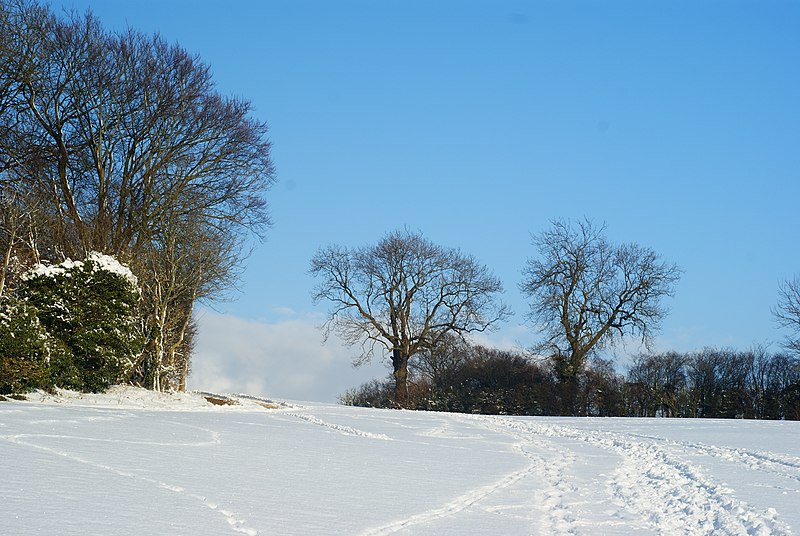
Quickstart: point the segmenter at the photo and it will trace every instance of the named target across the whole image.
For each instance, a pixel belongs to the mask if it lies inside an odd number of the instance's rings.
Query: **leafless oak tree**
[[[627,334],[640,336],[647,344],[667,312],[660,302],[663,297],[671,296],[682,271],[674,264],[664,262],[653,250],[634,244],[612,245],[603,236],[604,226],[596,227],[589,219],[574,224],[564,221],[555,221],[549,229],[534,237],[539,256],[528,261],[520,289],[531,298],[529,320],[544,333],[544,338],[536,350],[553,359],[557,375],[562,382],[574,382],[585,366],[587,358],[593,351],[613,344]]]
[[[785,343],[785,347],[790,351],[796,354],[800,354],[800,279],[796,275],[793,279],[783,282],[779,288],[779,299],[777,307],[773,309],[773,313],[779,326],[789,329],[790,333],[787,337]]]
[[[497,297],[502,291],[502,283],[473,258],[456,250],[435,245],[419,234],[405,230],[392,232],[373,246],[349,249],[334,245],[322,248],[312,257],[310,272],[322,280],[312,293],[315,301],[330,301],[332,305],[325,326],[326,338],[333,330],[347,343],[353,345],[361,344],[361,353],[355,364],[365,363],[374,355],[376,348],[385,350],[390,355],[395,383],[395,403],[402,407],[407,396],[408,362],[418,352],[435,347],[450,334],[460,335],[490,329],[509,315],[509,310]]]

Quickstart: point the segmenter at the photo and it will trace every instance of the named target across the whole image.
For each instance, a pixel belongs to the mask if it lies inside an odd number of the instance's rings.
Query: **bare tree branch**
[[[782,283],[779,288],[779,300],[777,306],[772,311],[778,325],[789,330],[789,335],[787,335],[784,345],[786,349],[796,354],[800,354],[800,278],[796,275],[795,277]]]
[[[362,353],[355,362],[360,364],[372,358],[377,346],[391,353],[395,380],[397,403],[402,404],[407,392],[406,384],[408,360],[417,353],[434,348],[449,334],[460,335],[490,329],[509,316],[509,309],[495,296],[502,291],[501,283],[473,258],[458,251],[437,246],[417,234],[405,230],[391,233],[374,246],[352,249],[330,246],[320,249],[311,260],[310,272],[322,280],[312,293],[315,302],[328,301],[332,305],[324,325],[326,336],[335,331],[349,345],[361,344]]]
[[[562,381],[571,382],[583,369],[591,353],[608,345],[612,345],[626,335],[638,335],[647,345],[668,311],[659,302],[665,296],[671,296],[682,271],[677,266],[663,261],[651,250],[635,244],[612,245],[602,236],[606,226],[596,227],[590,220],[583,220],[574,225],[564,221],[554,221],[551,228],[533,238],[540,257],[528,261],[520,289],[531,298],[529,318],[545,335],[537,350],[554,358],[557,373]]]

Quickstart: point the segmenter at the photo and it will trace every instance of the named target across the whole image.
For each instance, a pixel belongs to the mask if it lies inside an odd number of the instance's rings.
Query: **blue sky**
[[[52,6],[91,10],[111,29],[130,27],[177,42],[209,63],[221,93],[248,98],[271,129],[278,183],[268,195],[274,224],[264,243],[255,246],[236,300],[200,311],[201,330],[189,387],[253,393],[286,398],[331,401],[344,389],[389,372],[382,362],[357,370],[348,365],[354,352],[331,340],[323,347],[318,326],[326,309],[311,302],[308,262],[318,247],[332,243],[355,247],[376,242],[388,231],[406,226],[442,245],[460,248],[489,266],[506,285],[505,300],[517,314],[483,342],[500,346],[529,345],[537,335],[524,319],[528,304],[517,288],[526,259],[536,254],[529,241],[555,218],[587,218],[606,223],[609,240],[647,245],[685,270],[656,347],[690,352],[705,346],[747,348],[754,344],[778,344],[783,337],[770,316],[780,282],[800,272],[798,206],[800,183],[800,3],[788,1],[376,1],[168,1],[54,0]],[[614,354],[620,369],[639,348],[631,343]]]

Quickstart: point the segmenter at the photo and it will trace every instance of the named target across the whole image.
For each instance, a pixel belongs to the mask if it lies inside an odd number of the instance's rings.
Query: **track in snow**
[[[246,521],[239,519],[235,513],[221,505],[215,500],[182,487],[126,469],[121,469],[91,460],[64,449],[49,447],[36,443],[37,440],[76,441],[91,443],[107,443],[124,447],[138,445],[166,448],[189,448],[217,446],[221,443],[219,433],[206,428],[175,422],[171,425],[191,429],[208,435],[208,440],[188,442],[144,441],[125,439],[125,440],[106,437],[87,437],[58,434],[28,434],[0,435],[0,440],[49,454],[71,462],[84,465],[94,470],[111,474],[115,476],[148,484],[156,488],[178,494],[190,498],[222,516],[234,533],[250,536],[258,536],[258,532],[255,528],[248,526]],[[49,421],[31,421],[31,424],[47,424]],[[91,417],[86,421],[97,421],[103,418]],[[74,420],[74,424],[80,424],[80,420]],[[111,422],[117,419],[109,418]]]
[[[363,531],[361,536],[373,536],[413,532],[413,527],[421,527],[471,509],[502,512],[503,508],[481,504],[491,496],[519,485],[530,489],[534,480],[536,489],[529,498],[530,533],[554,535],[596,534],[601,532],[657,534],[778,536],[792,534],[790,527],[778,519],[778,513],[772,508],[760,510],[737,498],[735,493],[689,460],[690,456],[677,456],[672,447],[679,446],[687,452],[735,461],[748,469],[761,471],[796,480],[800,478],[800,460],[794,457],[696,443],[672,441],[660,437],[611,431],[588,431],[561,425],[549,424],[543,420],[485,416],[453,415],[454,419],[504,434],[513,439],[513,451],[526,458],[529,464],[523,469],[509,474],[493,484],[468,490],[448,503]],[[603,483],[577,482],[574,475],[581,471],[587,447],[601,451],[607,463],[613,463],[613,470],[597,475],[605,479]],[[586,496],[591,496],[596,503],[608,502],[607,508],[595,508],[591,519],[580,518],[581,505],[587,504]],[[444,436],[443,432],[426,432],[423,436]],[[507,505],[519,511],[520,505]]]
[[[777,519],[777,512],[773,509],[759,511],[736,498],[732,491],[705,474],[701,468],[679,458],[663,447],[665,440],[609,431],[587,431],[535,421],[488,416],[476,418],[493,428],[504,427],[511,431],[524,444],[541,444],[543,438],[562,439],[586,443],[619,456],[622,460],[608,484],[616,498],[647,522],[653,531],[664,534],[775,535],[791,535],[791,528]],[[771,456],[718,447],[709,447],[683,442],[684,446],[708,454],[741,460],[749,467],[770,470],[774,464],[781,464],[781,475],[785,475],[787,466],[795,473],[798,467],[796,458],[775,458]],[[550,478],[554,491],[564,485]],[[562,450],[566,443],[560,442]]]

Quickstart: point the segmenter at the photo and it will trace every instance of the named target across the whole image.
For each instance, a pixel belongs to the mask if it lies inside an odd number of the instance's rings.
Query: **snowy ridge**
[[[113,386],[104,393],[94,393],[90,394],[56,388],[56,393],[52,394],[42,391],[36,391],[27,395],[28,400],[41,404],[84,407],[107,408],[119,408],[149,410],[194,411],[201,409],[207,409],[213,406],[200,393],[192,392],[182,392],[174,393],[160,392],[120,385]]]
[[[258,408],[272,410],[288,409],[295,407],[290,404],[283,402],[277,402],[271,399],[257,396],[242,394],[224,394],[205,391],[195,391],[194,393],[201,396],[210,404],[215,406],[238,407],[242,409],[253,409]]]
[[[203,391],[179,392],[161,392],[116,384],[104,393],[84,393],[56,388],[55,395],[42,391],[36,391],[25,396],[28,400],[43,404],[48,404],[103,408],[123,408],[149,410],[186,411],[211,410],[224,408],[230,411],[275,410],[292,408],[292,405],[257,396],[238,394],[222,394]]]
[[[276,407],[273,409],[284,408],[290,408],[294,406],[285,402],[277,401],[267,398],[240,393],[236,393],[229,396],[239,400],[245,400],[259,402],[263,404],[271,405]]]

